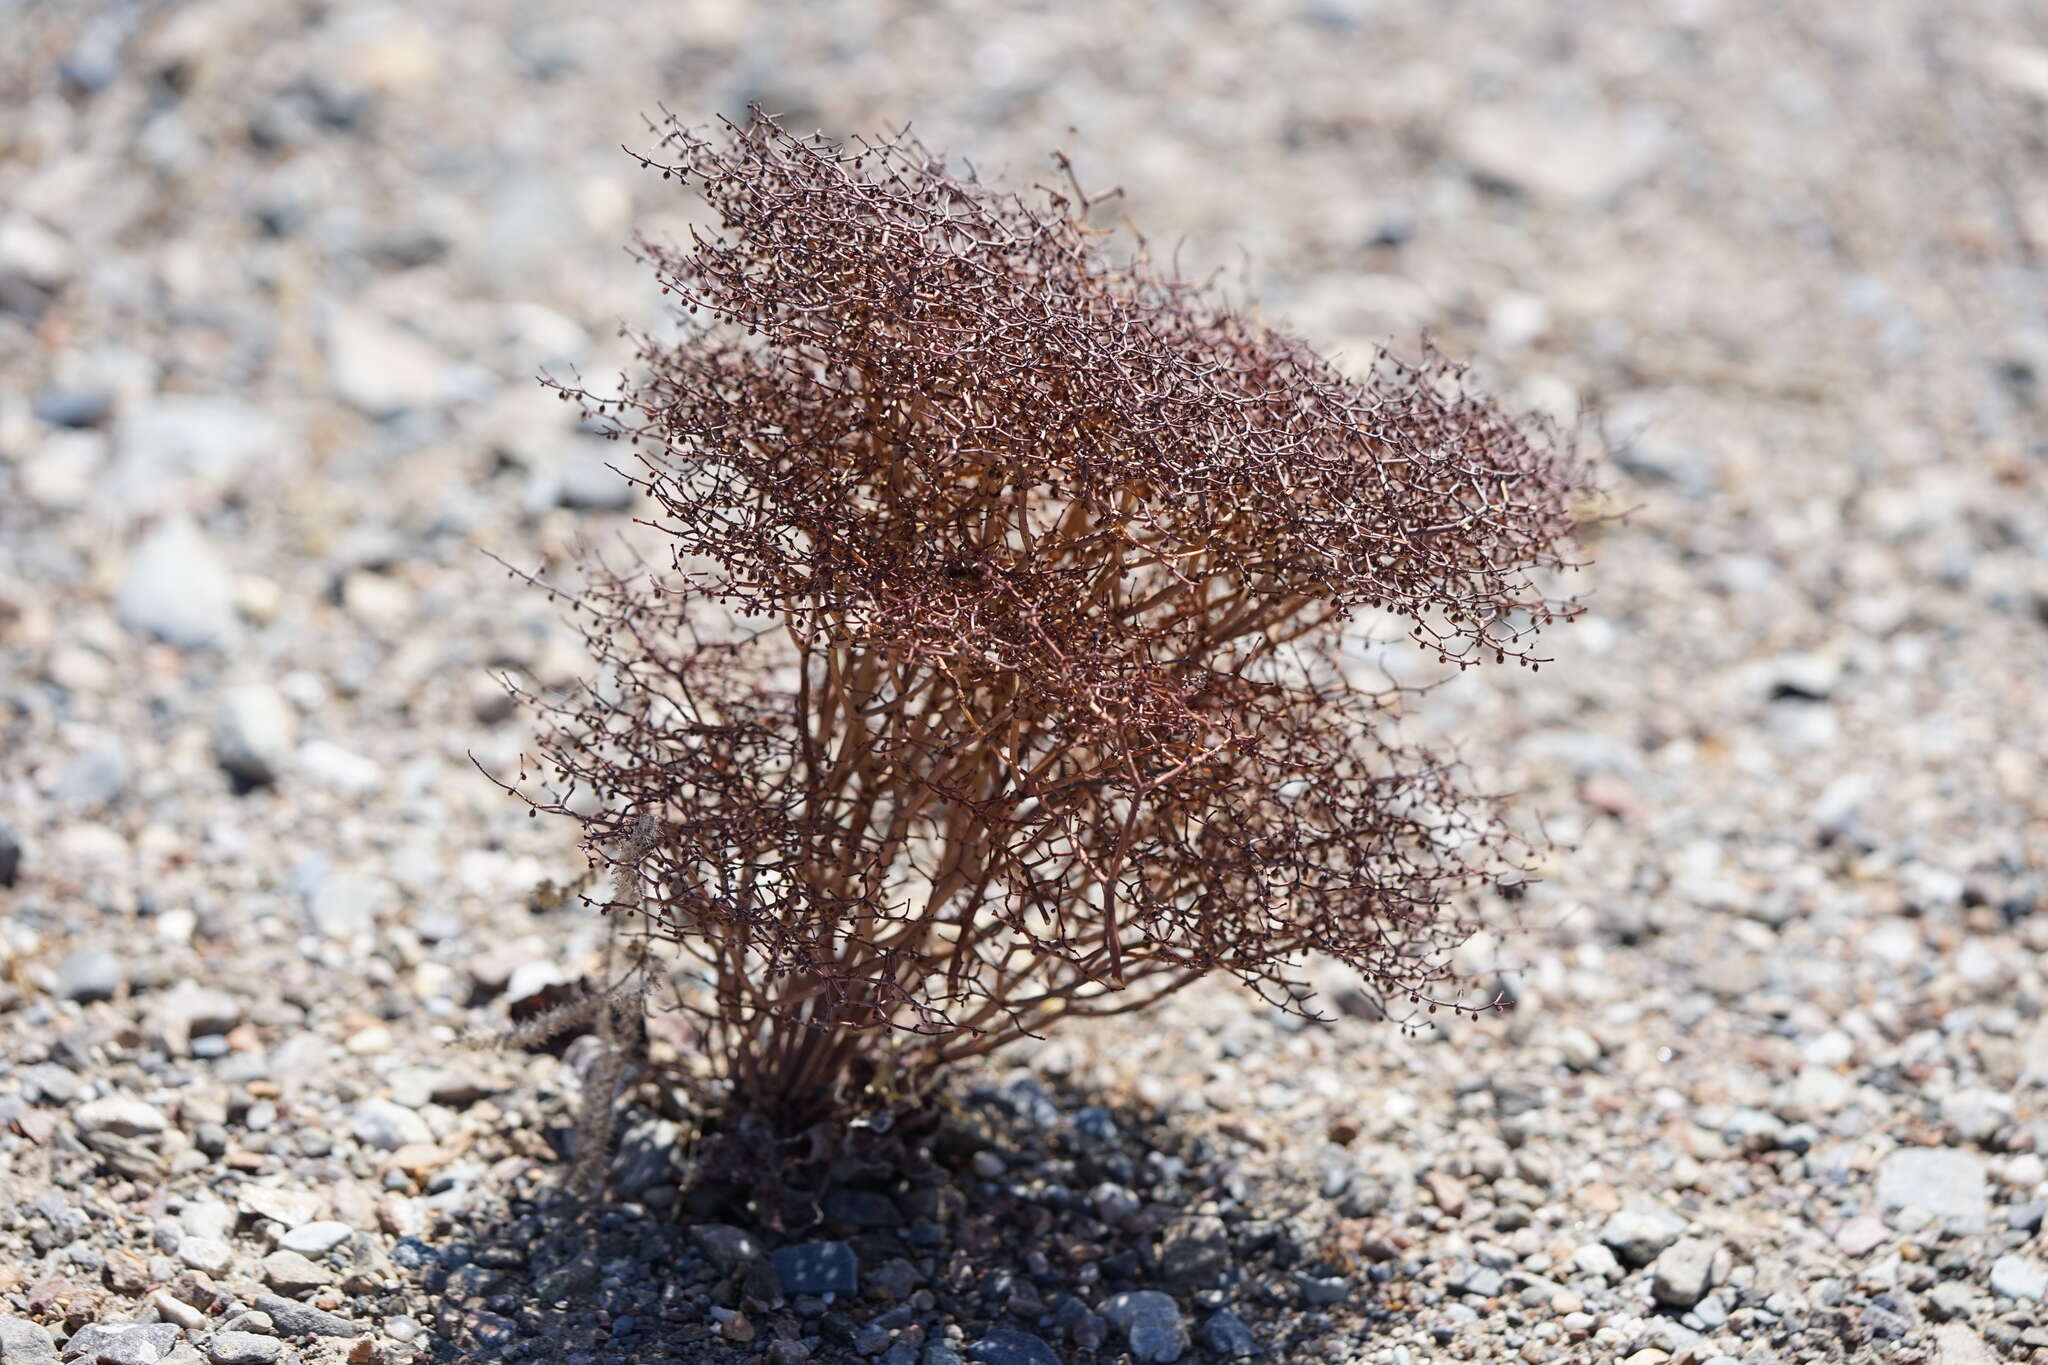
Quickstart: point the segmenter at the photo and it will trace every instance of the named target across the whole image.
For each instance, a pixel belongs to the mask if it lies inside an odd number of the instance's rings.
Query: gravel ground
[[[0,4],[0,875],[0,1362],[1175,1361],[1928,1361],[2048,1360],[2048,983],[2048,734],[2048,176],[2048,23],[2026,5],[1672,0],[1624,9],[1544,3],[945,6],[438,0],[405,8],[236,0]],[[529,381],[538,368],[616,369],[618,320],[649,321],[656,302],[619,244],[686,221],[686,206],[617,151],[659,101],[695,117],[753,100],[833,132],[901,124],[993,173],[1029,181],[1062,146],[1154,236],[1317,341],[1356,358],[1429,332],[1517,402],[1603,427],[1619,521],[1596,531],[1589,618],[1555,636],[1556,665],[1458,677],[1413,708],[1559,840],[1542,885],[1466,952],[1477,990],[1507,989],[1517,1009],[1405,1038],[1332,976],[1326,1025],[1279,1019],[1223,986],[960,1075],[933,1133],[852,1133],[788,1227],[737,1226],[692,1184],[671,1101],[635,1094],[600,1210],[560,1196],[588,1050],[525,1054],[465,1045],[600,951],[599,930],[555,890],[580,870],[566,830],[527,820],[471,766],[514,761],[525,733],[490,672],[562,686],[584,663],[550,608],[489,563],[556,564],[577,540],[630,534],[631,491]]]

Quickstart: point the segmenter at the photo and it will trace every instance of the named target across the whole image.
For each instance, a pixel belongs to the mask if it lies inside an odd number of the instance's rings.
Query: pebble
[[[236,628],[235,592],[230,570],[190,518],[172,517],[148,534],[133,554],[116,597],[116,613],[122,624],[138,634],[154,636],[184,648],[199,648],[222,644]]]
[[[1112,1296],[1101,1309],[1102,1316],[1122,1333],[1134,1360],[1141,1363],[1177,1361],[1189,1345],[1189,1336],[1176,1303],[1169,1295],[1156,1291],[1129,1291]]]
[[[1246,1359],[1258,1354],[1258,1346],[1249,1328],[1237,1315],[1226,1308],[1211,1315],[1202,1325],[1199,1334],[1201,1344],[1207,1352],[1224,1359]]]
[[[314,785],[350,795],[363,795],[376,791],[383,783],[383,770],[376,761],[323,739],[307,740],[299,747],[295,767]]]
[[[1205,1215],[1178,1221],[1167,1229],[1161,1253],[1161,1266],[1168,1279],[1187,1285],[1212,1284],[1227,1275],[1231,1267],[1231,1251],[1228,1227],[1220,1217]]]
[[[279,1335],[292,1338],[315,1337],[353,1337],[366,1334],[369,1330],[365,1325],[294,1300],[271,1294],[258,1294],[254,1306],[269,1317]]]
[[[240,1188],[236,1194],[238,1206],[249,1213],[278,1223],[287,1228],[295,1228],[318,1220],[326,1209],[326,1200],[318,1193],[308,1190],[249,1184]]]
[[[1683,1310],[1691,1308],[1703,1299],[1711,1285],[1717,1245],[1702,1238],[1682,1237],[1660,1253],[1655,1259],[1651,1285],[1653,1297],[1662,1305]]]
[[[60,999],[88,1003],[113,999],[125,982],[125,974],[120,960],[114,953],[104,950],[83,950],[65,955],[57,969],[56,993]]]
[[[1984,1162],[1970,1153],[1940,1148],[1905,1148],[1890,1154],[1877,1168],[1874,1193],[1879,1208],[1889,1216],[1906,1213],[1922,1215],[1965,1233],[1982,1230],[1991,1212]]]
[[[224,692],[215,711],[214,753],[222,768],[246,790],[273,784],[290,764],[297,736],[297,714],[276,689],[260,682],[233,686]]]
[[[824,1241],[784,1247],[772,1253],[770,1260],[784,1291],[791,1295],[854,1294],[859,1288],[858,1262],[853,1249],[844,1242]]]
[[[264,1257],[261,1263],[262,1278],[273,1288],[286,1295],[294,1295],[309,1292],[333,1282],[333,1273],[325,1267],[316,1264],[300,1253],[288,1250],[277,1250]]]
[[[1602,1227],[1599,1240],[1624,1264],[1632,1268],[1639,1268],[1650,1264],[1661,1252],[1679,1239],[1685,1232],[1687,1219],[1660,1205],[1637,1202],[1613,1214]]]
[[[259,1335],[244,1331],[223,1331],[214,1336],[207,1346],[207,1357],[215,1365],[270,1365],[282,1356],[284,1344],[274,1337]]]
[[[120,1097],[108,1097],[81,1104],[73,1113],[73,1121],[82,1132],[94,1133],[103,1132],[122,1137],[143,1137],[163,1132],[170,1126],[162,1113],[155,1107],[136,1099]]]
[[[279,1244],[283,1249],[309,1257],[322,1256],[348,1241],[353,1231],[346,1223],[324,1220],[307,1223],[297,1227],[287,1229],[279,1239]]]
[[[700,1224],[689,1228],[689,1237],[698,1248],[720,1271],[728,1271],[738,1266],[749,1264],[761,1257],[762,1248],[753,1235],[740,1228],[718,1224]]]
[[[1994,1294],[2004,1298],[2022,1301],[2040,1301],[2048,1298],[2048,1270],[2037,1263],[2016,1255],[2004,1255],[1992,1263],[1989,1276],[1989,1284]]]

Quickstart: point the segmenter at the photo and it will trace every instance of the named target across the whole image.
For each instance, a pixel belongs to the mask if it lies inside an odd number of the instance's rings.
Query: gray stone
[[[162,523],[144,539],[131,558],[114,604],[121,623],[135,633],[157,637],[187,649],[221,644],[235,629],[235,589],[229,569],[191,520],[178,516]]]
[[[1664,1306],[1683,1310],[1692,1308],[1702,1300],[1711,1286],[1716,1245],[1702,1238],[1684,1237],[1675,1242],[1658,1255],[1655,1261],[1651,1285],[1653,1297]]]
[[[99,1350],[97,1357],[98,1365],[159,1365],[179,1344],[182,1329],[171,1323],[152,1323],[121,1328],[113,1341]]]
[[[57,970],[57,996],[62,999],[84,1003],[109,1000],[117,994],[126,977],[119,958],[108,950],[96,949],[71,952],[61,960]]]
[[[322,1256],[347,1242],[352,1235],[352,1229],[345,1223],[324,1220],[307,1223],[287,1230],[279,1239],[279,1244],[283,1249],[309,1257]]]
[[[1209,1214],[1175,1221],[1166,1231],[1161,1256],[1162,1269],[1170,1280],[1190,1286],[1210,1286],[1225,1277],[1232,1267],[1229,1229],[1221,1218]]]
[[[1228,1309],[1221,1309],[1206,1320],[1199,1333],[1202,1346],[1212,1354],[1225,1359],[1246,1359],[1258,1354],[1257,1344],[1247,1325]]]
[[[696,1246],[722,1272],[758,1260],[762,1253],[761,1245],[753,1236],[740,1228],[719,1224],[707,1224],[690,1227],[689,1235]]]
[[[1982,1296],[1970,1285],[1962,1281],[1948,1280],[1937,1285],[1926,1297],[1926,1305],[1930,1316],[1939,1321],[1953,1319],[1966,1319],[1974,1315],[1982,1301]]]
[[[1504,1289],[1504,1277],[1501,1271],[1472,1263],[1451,1279],[1452,1288],[1461,1293],[1474,1294],[1487,1298],[1497,1297]]]
[[[244,1331],[225,1331],[217,1334],[208,1345],[207,1356],[215,1365],[269,1365],[279,1359],[284,1350],[283,1343],[273,1337],[263,1336]]]
[[[329,1269],[312,1261],[302,1254],[288,1250],[277,1250],[263,1258],[261,1267],[264,1280],[273,1288],[286,1295],[305,1293],[332,1283],[334,1276]]]
[[[1565,203],[1595,204],[1607,201],[1654,166],[1665,139],[1664,123],[1642,110],[1616,115],[1589,110],[1555,110],[1541,107],[1476,104],[1466,110],[1449,128],[1450,148],[1477,178],[1531,197]]]
[[[350,939],[374,932],[379,914],[396,898],[394,885],[382,877],[364,874],[340,874],[324,877],[310,894],[308,912],[316,928],[329,938]]]
[[[234,1264],[234,1254],[231,1247],[224,1241],[214,1237],[188,1235],[180,1241],[176,1254],[178,1260],[186,1266],[217,1278],[226,1275]]]
[[[1135,1362],[1161,1365],[1178,1360],[1189,1346],[1189,1336],[1176,1303],[1169,1295],[1156,1291],[1132,1291],[1114,1295],[1102,1308],[1102,1315],[1122,1333]]]
[[[11,827],[0,821],[0,887],[12,887],[17,884],[20,876],[23,852],[19,837]]]
[[[2001,1297],[2021,1301],[2039,1301],[2048,1298],[2048,1270],[2033,1262],[2016,1255],[2006,1255],[1997,1259],[1990,1268],[1989,1283],[1993,1293]]]
[[[1941,1223],[1958,1232],[1981,1231],[1989,1217],[1990,1204],[1984,1164],[1974,1155],[1954,1150],[1933,1148],[1909,1148],[1894,1152],[1879,1165],[1875,1181],[1876,1204],[1887,1215],[1915,1215]]]
[[[369,1332],[367,1326],[319,1309],[273,1294],[258,1294],[254,1306],[269,1317],[279,1335],[292,1338],[319,1337],[357,1337]]]
[[[39,1324],[9,1317],[0,1317],[0,1365],[57,1365],[59,1358],[57,1350],[47,1331]]]
[[[83,1133],[107,1133],[123,1137],[142,1137],[164,1132],[169,1123],[158,1109],[142,1101],[124,1097],[108,1097],[91,1101],[79,1106],[73,1113],[73,1121]]]
[[[359,1141],[376,1150],[391,1151],[410,1143],[432,1143],[432,1131],[421,1117],[412,1111],[385,1099],[370,1099],[358,1105],[351,1120],[351,1132]]]
[[[1601,1230],[1600,1239],[1627,1266],[1636,1269],[1650,1264],[1660,1253],[1679,1239],[1686,1230],[1687,1220],[1677,1213],[1656,1204],[1636,1203],[1612,1214]]]
[[[297,714],[275,689],[259,682],[232,686],[221,695],[214,717],[214,753],[219,763],[245,790],[274,783],[290,764],[297,739]]]
[[[791,1295],[832,1293],[849,1296],[857,1291],[859,1284],[858,1262],[853,1249],[843,1242],[822,1241],[781,1248],[772,1253],[771,1262],[785,1292]]]
[[[981,1365],[1060,1365],[1060,1358],[1047,1342],[1033,1334],[1011,1329],[994,1329],[967,1347],[967,1357]],[[926,1365],[931,1365],[934,1353],[928,1348],[925,1355]]]
[[[238,1206],[246,1212],[278,1223],[288,1228],[295,1228],[321,1218],[326,1206],[324,1198],[314,1191],[257,1185],[246,1185],[236,1192]]]

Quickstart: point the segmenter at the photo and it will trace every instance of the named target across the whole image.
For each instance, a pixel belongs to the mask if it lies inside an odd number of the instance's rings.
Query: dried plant
[[[843,143],[794,136],[761,114],[710,135],[666,120],[650,167],[698,192],[712,215],[686,246],[641,241],[638,252],[684,309],[679,341],[635,336],[639,370],[619,397],[558,385],[635,451],[674,560],[661,568],[588,565],[571,598],[601,672],[574,697],[543,702],[540,809],[573,816],[611,887],[589,899],[680,950],[678,1004],[740,1107],[799,1125],[834,1111],[858,1084],[886,1093],[1057,1022],[1137,1011],[1210,972],[1229,972],[1282,1010],[1306,1010],[1298,969],[1313,954],[1340,960],[1396,1006],[1474,1008],[1448,978],[1447,952],[1470,933],[1469,894],[1518,877],[1517,849],[1492,802],[1463,792],[1454,765],[1396,743],[1388,709],[1399,694],[1350,686],[1338,647],[1344,622],[1367,609],[1399,618],[1421,646],[1453,664],[1532,656],[1529,636],[1577,609],[1542,590],[1549,570],[1567,567],[1582,470],[1546,431],[1513,421],[1434,354],[1351,378],[1303,345],[1152,269],[1139,243],[1116,258],[1080,190],[1001,194],[952,171],[908,135]]]

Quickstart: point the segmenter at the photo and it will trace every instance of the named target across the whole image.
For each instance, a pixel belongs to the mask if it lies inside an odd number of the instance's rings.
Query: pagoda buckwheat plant
[[[710,214],[686,246],[641,242],[638,253],[679,306],[678,339],[643,337],[622,397],[557,386],[634,450],[673,560],[623,571],[590,559],[568,594],[600,669],[587,689],[541,705],[536,808],[580,820],[598,907],[675,948],[673,1005],[728,1111],[790,1130],[917,1090],[946,1067],[1050,1028],[1142,1009],[1209,973],[1229,973],[1281,1010],[1309,1010],[1300,967],[1316,956],[1347,963],[1394,1013],[1481,1008],[1449,976],[1448,953],[1472,931],[1471,897],[1518,881],[1526,858],[1491,800],[1466,793],[1454,765],[1395,741],[1388,693],[1348,686],[1337,647],[1347,619],[1398,617],[1420,645],[1451,664],[1534,658],[1532,632],[1577,610],[1540,586],[1567,567],[1584,471],[1545,430],[1512,420],[1433,353],[1410,365],[1383,356],[1360,378],[1104,238],[1080,190],[1001,194],[948,167],[907,135],[842,143],[794,136],[760,112],[707,134],[667,120],[647,167],[700,195]]]

